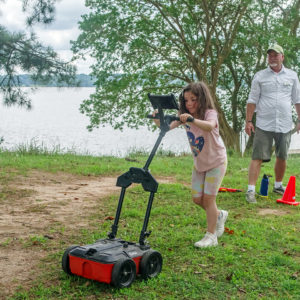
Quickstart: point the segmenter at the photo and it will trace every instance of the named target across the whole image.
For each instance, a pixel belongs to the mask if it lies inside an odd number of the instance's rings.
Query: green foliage
[[[27,23],[30,27],[31,26],[37,23],[41,23],[48,24],[52,22],[53,22],[55,15],[55,6],[56,0],[23,0],[23,11],[29,13],[29,15],[27,18]]]
[[[25,92],[20,89],[20,81],[17,74],[21,72],[26,73],[30,73],[33,81],[42,83],[55,81],[58,86],[74,84],[75,80],[75,67],[67,63],[60,60],[55,52],[49,47],[43,46],[37,39],[33,33],[29,36],[23,32],[10,32],[2,25],[0,25],[0,67],[1,75],[4,74],[0,79],[0,90],[4,96],[4,103],[7,105],[23,105],[30,109],[31,105],[30,100]],[[27,21],[29,26],[37,22],[50,23],[53,19],[55,0],[23,0],[23,11],[29,10],[30,14]]]
[[[96,79],[96,92],[81,105],[81,112],[90,117],[89,129],[109,123],[115,128],[122,128],[126,125],[130,127],[137,127],[144,124],[143,116],[152,109],[147,99],[147,93],[178,93],[187,82],[201,80],[208,82],[216,99],[216,104],[220,114],[220,126],[221,134],[227,146],[237,150],[239,143],[238,136],[244,125],[245,105],[253,75],[257,71],[266,66],[266,50],[270,42],[278,41],[286,50],[286,63],[298,71],[299,67],[299,1],[259,1],[237,1],[218,0],[208,1],[182,0],[178,1],[168,0],[161,1],[147,0],[140,1],[106,0],[100,1],[90,0],[85,3],[90,9],[90,13],[83,16],[80,25],[81,34],[73,44],[73,52],[79,56],[89,51],[95,60],[92,74]]]
[[[144,123],[139,117],[144,115],[146,110],[150,109],[146,96],[147,92],[160,93],[178,92],[185,83],[196,79],[213,82],[218,71],[218,62],[228,56],[227,48],[235,33],[234,28],[249,1],[223,1],[219,4],[213,3],[207,8],[205,1],[194,3],[190,1],[171,1],[87,1],[86,5],[91,9],[90,15],[84,15],[80,27],[82,33],[73,45],[74,52],[80,55],[81,51],[91,50],[92,56],[96,59],[96,63],[93,67],[93,74],[96,78],[97,92],[82,104],[81,111],[89,116],[91,120],[90,128],[110,122],[115,128],[122,128],[125,124],[131,127],[136,127]],[[227,39],[221,38],[224,34],[220,31],[223,22],[233,23],[231,27],[226,29]],[[237,20],[232,21],[232,14],[237,15]],[[215,28],[210,27],[212,21]],[[235,9],[240,5],[240,11]]]

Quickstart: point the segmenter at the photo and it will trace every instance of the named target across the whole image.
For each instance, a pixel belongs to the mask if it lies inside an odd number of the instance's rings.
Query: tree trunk
[[[231,149],[237,152],[240,152],[240,142],[239,133],[235,132],[233,128],[231,128],[226,119],[226,117],[223,111],[222,110],[220,105],[217,99],[214,96],[214,103],[218,112],[219,127],[219,131],[222,138],[225,144],[226,148]],[[212,93],[212,95],[216,95],[215,90],[216,92],[216,87],[212,86],[210,86]]]
[[[231,149],[232,149],[237,152],[240,152],[240,144],[239,133],[233,132],[235,131],[231,128],[226,120],[224,113],[218,109],[219,117],[219,128],[220,134],[225,144],[226,148]]]

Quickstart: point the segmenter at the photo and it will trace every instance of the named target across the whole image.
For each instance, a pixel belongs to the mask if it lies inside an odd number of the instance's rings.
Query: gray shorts
[[[281,159],[286,160],[288,156],[288,150],[290,145],[291,137],[291,131],[286,133],[277,133],[273,132],[265,131],[259,128],[256,128],[254,137],[253,146],[252,160],[262,160],[263,162],[267,162],[271,160],[273,140],[275,141],[275,153],[277,157]]]

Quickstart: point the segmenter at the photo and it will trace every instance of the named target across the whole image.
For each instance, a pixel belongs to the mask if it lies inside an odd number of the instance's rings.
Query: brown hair
[[[197,117],[198,117],[202,120],[203,120],[205,115],[205,111],[208,109],[215,109],[215,107],[214,102],[209,89],[207,85],[202,81],[198,82],[194,82],[189,84],[185,87],[183,89],[179,97],[180,105],[180,106],[179,110],[180,114],[187,113],[189,113],[185,105],[184,93],[189,91],[195,95],[199,104],[199,108],[197,112]]]

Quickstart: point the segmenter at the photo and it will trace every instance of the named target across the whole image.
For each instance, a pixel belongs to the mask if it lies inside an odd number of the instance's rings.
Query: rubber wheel
[[[115,264],[112,271],[111,279],[112,283],[115,287],[120,288],[129,287],[134,280],[136,276],[136,266],[133,260],[128,258],[120,258]]]
[[[79,246],[77,245],[73,245],[71,246],[65,250],[65,251],[62,258],[62,268],[64,272],[70,275],[72,275],[69,264],[69,254],[71,250],[72,250]]]
[[[163,262],[161,254],[159,252],[152,250],[145,252],[143,256],[142,257],[140,264],[140,271],[142,278],[146,280],[152,278],[156,277],[161,271],[162,269],[162,262]]]

